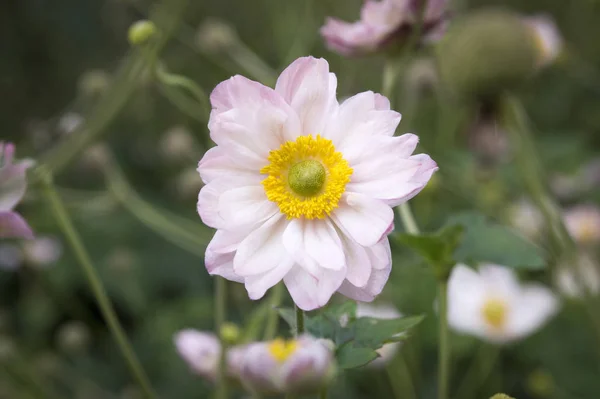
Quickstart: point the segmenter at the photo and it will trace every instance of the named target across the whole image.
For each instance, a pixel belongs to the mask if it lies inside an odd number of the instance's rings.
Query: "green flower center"
[[[289,169],[288,176],[288,183],[293,192],[300,196],[307,197],[313,196],[319,193],[325,184],[326,176],[326,171],[323,165],[319,162],[315,160],[305,160],[295,164]]]

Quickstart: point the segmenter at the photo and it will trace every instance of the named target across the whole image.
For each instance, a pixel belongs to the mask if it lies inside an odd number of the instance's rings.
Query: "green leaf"
[[[424,319],[424,316],[414,316],[392,319],[378,319],[365,317],[357,319],[352,326],[354,333],[354,340],[364,346],[370,347],[374,349],[378,349],[386,343],[398,341],[407,330],[416,326]]]
[[[461,225],[466,229],[462,242],[454,252],[454,259],[459,262],[472,264],[480,262],[488,262],[518,269],[543,269],[546,264],[541,253],[541,249],[533,243],[505,226],[489,223],[483,215],[468,212],[453,216],[447,221],[448,225]]]
[[[357,368],[365,365],[376,359],[378,355],[376,351],[367,347],[360,347],[351,342],[350,342],[340,347],[336,354],[337,361],[340,368],[344,369]]]

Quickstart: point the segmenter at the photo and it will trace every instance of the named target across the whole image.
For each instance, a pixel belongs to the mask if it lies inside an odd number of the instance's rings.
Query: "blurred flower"
[[[212,18],[206,18],[201,24],[196,35],[196,43],[201,50],[211,53],[214,52],[223,51],[229,48],[238,41],[238,37],[233,27],[226,23],[218,19]]]
[[[91,340],[91,335],[89,327],[84,323],[80,321],[70,321],[61,326],[57,333],[57,341],[60,348],[67,352],[78,352],[86,348],[89,344]]]
[[[411,155],[419,142],[416,135],[393,136],[401,115],[391,110],[389,101],[380,95],[368,91],[349,98],[340,105],[336,99],[336,78],[325,60],[306,57],[295,61],[281,74],[274,90],[238,75],[218,85],[211,95],[212,110],[209,125],[211,137],[218,145],[207,152],[199,164],[198,171],[206,184],[199,193],[198,211],[204,223],[218,230],[206,251],[205,263],[209,273],[244,283],[251,299],[260,299],[269,288],[283,280],[295,303],[306,311],[325,305],[336,290],[356,300],[370,301],[383,290],[391,269],[391,255],[387,236],[393,228],[393,207],[405,202],[421,191],[438,167],[427,154]]]
[[[58,122],[58,129],[61,134],[68,135],[72,133],[84,123],[84,119],[82,115],[74,112],[68,112],[61,117]]]
[[[27,169],[33,165],[32,161],[25,160],[15,163],[13,161],[15,146],[11,143],[0,142],[0,238],[24,238],[29,239],[33,238],[33,232],[25,220],[17,213],[12,210],[21,200],[25,193],[27,187],[26,174]]]
[[[356,318],[367,317],[386,320],[399,318],[403,315],[391,304],[380,303],[371,305],[369,304],[359,302],[357,305]],[[369,366],[379,367],[384,365],[392,360],[400,348],[401,344],[396,342],[394,343],[390,343],[383,345],[380,349],[376,350],[380,357],[369,363]]]
[[[509,217],[510,223],[527,237],[531,239],[537,238],[540,234],[544,225],[544,218],[539,209],[533,204],[527,200],[521,199],[509,207]]]
[[[580,254],[577,258],[577,264],[566,264],[560,265],[555,276],[556,284],[561,293],[568,297],[575,298],[583,298],[586,294],[597,295],[600,291],[600,272],[598,265],[590,255],[586,254]]]
[[[423,0],[383,0],[379,1],[367,0],[361,10],[361,19],[353,24],[334,18],[328,18],[320,31],[328,48],[345,56],[365,54],[404,44],[412,34],[418,22],[420,10],[425,5]],[[446,0],[429,0],[424,11],[422,25],[423,41],[439,39],[445,26]]]
[[[195,141],[188,129],[182,126],[175,126],[166,131],[161,138],[159,144],[159,152],[165,160],[171,163],[183,163],[195,158],[198,154]]]
[[[578,244],[593,244],[600,241],[600,208],[594,205],[579,205],[569,209],[564,212],[564,222],[569,233]]]
[[[174,338],[175,345],[179,354],[194,373],[213,382],[217,379],[221,348],[219,339],[213,334],[191,329],[186,329],[177,333]],[[237,380],[239,376],[240,360],[246,348],[242,346],[228,348],[227,355],[227,377]]]
[[[42,237],[27,241],[23,245],[23,249],[26,260],[30,263],[36,266],[46,266],[56,262],[62,254],[62,245],[61,241],[53,237]]]
[[[308,394],[317,392],[331,380],[335,372],[335,365],[332,351],[327,347],[311,337],[306,335],[295,339],[287,341],[279,339],[269,342],[252,343],[248,346],[241,360],[241,378],[244,385],[254,392],[261,394],[291,393],[300,394]]]
[[[558,58],[563,47],[563,40],[553,20],[547,16],[541,15],[525,18],[525,21],[532,30],[535,40],[536,47],[538,51],[538,66],[544,66],[553,62]]]
[[[505,343],[523,338],[531,334],[541,327],[545,322],[558,311],[558,300],[550,290],[538,284],[520,284],[514,272],[508,268],[496,265],[488,264],[480,267],[478,272],[464,265],[457,265],[453,270],[449,280],[448,293],[448,317],[449,325],[457,331],[476,336],[484,340],[499,343]]]
[[[23,258],[23,253],[21,249],[16,245],[9,243],[2,243],[0,246],[0,269],[9,270],[14,270],[22,264]]]

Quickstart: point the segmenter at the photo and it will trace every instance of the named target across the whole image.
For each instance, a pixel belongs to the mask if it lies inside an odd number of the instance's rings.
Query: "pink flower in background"
[[[412,155],[418,142],[417,136],[410,134],[393,137],[401,115],[391,110],[388,99],[372,92],[360,93],[339,104],[336,98],[337,80],[324,59],[305,57],[295,61],[279,76],[274,90],[240,76],[233,77],[217,86],[211,95],[212,110],[209,123],[210,134],[217,146],[209,150],[200,162],[198,170],[205,184],[199,194],[198,211],[204,223],[218,230],[206,250],[205,264],[209,273],[244,283],[251,299],[260,299],[269,288],[283,280],[295,303],[304,310],[311,310],[325,305],[336,291],[357,300],[370,301],[383,290],[391,269],[391,255],[387,236],[393,228],[393,207],[405,202],[420,192],[437,169],[436,163],[426,154]]]
[[[594,205],[588,204],[583,205],[578,205],[566,210],[564,213],[564,222],[569,233],[578,244],[595,244],[600,242],[600,208]]]
[[[536,16],[524,18],[526,23],[531,29],[534,35],[535,41],[538,51],[538,65],[541,67],[553,63],[559,56],[563,48],[563,40],[559,30],[554,22],[550,17],[543,15]]]
[[[253,392],[268,395],[282,393],[288,393],[308,394],[317,392],[330,381],[334,374],[336,368],[332,350],[320,341],[307,335],[288,341],[279,339],[269,342],[260,342],[249,344],[240,359],[240,376],[243,384]]]
[[[26,176],[26,170],[32,165],[31,161],[25,160],[17,163],[13,163],[15,147],[12,143],[8,143],[0,142],[0,238],[24,238],[29,239],[33,238],[33,232],[27,223],[18,213],[13,210],[21,200],[25,193],[27,185]]]
[[[374,52],[399,42],[405,41],[411,34],[419,17],[419,13],[424,0],[367,0],[362,8],[360,21],[350,23],[331,17],[327,19],[325,24],[320,30],[328,48],[343,55],[359,55]],[[439,39],[445,30],[446,4],[448,0],[429,0],[423,15],[422,27],[423,37],[426,41]]]

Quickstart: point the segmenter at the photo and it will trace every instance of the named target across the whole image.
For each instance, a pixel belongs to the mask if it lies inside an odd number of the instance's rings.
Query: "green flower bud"
[[[491,397],[490,399],[515,399],[507,395],[502,393],[498,393]]]
[[[528,26],[521,17],[511,12],[499,10],[485,10],[472,13],[454,23],[438,46],[437,53],[440,76],[450,91],[462,97],[491,97],[502,91],[515,88],[534,73],[536,68],[538,52],[534,38]]]
[[[220,337],[226,344],[231,345],[237,343],[240,338],[241,333],[237,325],[227,322],[222,325],[220,331]]]
[[[128,38],[129,42],[132,46],[136,46],[145,44],[151,38],[156,35],[157,31],[156,25],[152,21],[146,20],[140,20],[131,25],[128,31]]]

